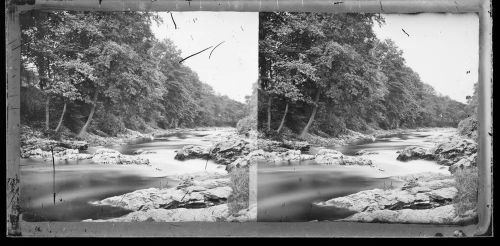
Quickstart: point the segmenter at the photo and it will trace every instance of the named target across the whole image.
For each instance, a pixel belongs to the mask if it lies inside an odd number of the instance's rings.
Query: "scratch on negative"
[[[172,21],[174,25],[174,28],[177,29],[177,26],[172,13],[171,11],[170,14]]]
[[[191,55],[187,57],[182,59],[182,60],[179,61],[179,63],[181,63],[185,60],[191,57],[201,53],[213,47],[211,46],[209,47],[208,47],[202,50]]]
[[[381,1],[379,1],[379,4],[382,12],[384,12],[384,11]]]
[[[209,58],[209,60],[214,50],[223,43],[226,41],[222,41],[222,42],[215,46],[210,53]]]

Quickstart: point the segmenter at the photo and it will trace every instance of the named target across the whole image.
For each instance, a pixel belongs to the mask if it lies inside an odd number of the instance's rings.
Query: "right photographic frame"
[[[260,12],[259,20],[258,148],[260,152],[256,159],[258,170],[257,193],[257,222],[305,222],[330,221],[417,224],[470,225],[478,223],[478,189],[480,183],[478,161],[480,136],[479,55],[480,19],[477,13],[432,13],[408,14],[277,12]]]

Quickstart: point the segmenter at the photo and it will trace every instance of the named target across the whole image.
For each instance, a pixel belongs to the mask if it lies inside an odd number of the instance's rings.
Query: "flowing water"
[[[130,154],[139,149],[153,152],[143,155],[150,160],[152,166],[126,165],[111,165],[95,164],[91,160],[69,161],[55,161],[55,177],[53,174],[52,161],[47,161],[31,159],[21,159],[21,197],[22,219],[26,221],[79,221],[87,219],[104,219],[122,216],[130,212],[124,209],[110,206],[94,206],[88,203],[109,197],[120,195],[140,189],[155,187],[160,188],[174,187],[179,181],[175,177],[179,175],[200,172],[212,172],[225,173],[224,166],[218,165],[211,161],[201,160],[192,160],[180,161],[174,160],[175,150],[179,149],[188,144],[207,145],[211,143],[211,137],[231,132],[225,129],[216,131],[189,131],[157,136],[153,139],[138,139],[124,145],[104,146],[119,151],[123,154]],[[93,152],[97,148],[89,148],[88,152]]]
[[[297,163],[284,163],[280,165],[273,165],[263,162],[258,164],[258,190],[257,194],[258,214],[257,220],[270,222],[283,221],[291,222],[321,220],[333,220],[348,217],[350,213],[336,209],[315,206],[314,202],[323,201],[355,193],[364,190],[379,188],[392,188],[401,186],[402,182],[392,178],[396,176],[424,172],[436,172],[449,174],[447,167],[443,167],[432,161],[418,160],[402,162],[395,159],[398,155],[397,151],[401,150],[408,146],[432,147],[437,141],[454,133],[456,129],[428,129],[421,131],[411,131],[404,133],[384,136],[377,138],[373,143],[355,144],[338,147],[329,147],[340,151],[346,155],[353,155],[360,150],[364,150],[375,153],[362,156],[371,160],[376,167],[346,166],[337,166],[319,165],[312,161]],[[314,154],[319,148],[313,148],[309,151]]]

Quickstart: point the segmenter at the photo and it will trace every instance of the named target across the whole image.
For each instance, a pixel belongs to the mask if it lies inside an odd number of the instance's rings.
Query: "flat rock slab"
[[[145,211],[138,211],[130,213],[122,217],[104,220],[84,220],[84,222],[182,222],[191,221],[208,222],[225,221],[228,215],[228,208],[227,204],[223,204],[205,208],[191,209],[182,208],[172,209],[152,209]]]
[[[392,210],[379,210],[368,212],[363,212],[357,213],[347,218],[340,220],[340,221],[363,222],[370,222],[393,223],[413,223],[436,224],[452,223],[456,217],[455,209],[453,205],[445,205],[447,206],[436,207],[438,208],[416,210],[412,209]]]
[[[353,212],[367,212],[386,209],[393,210],[397,210],[405,208],[436,207],[448,204],[456,196],[458,191],[454,186],[454,181],[452,176],[436,176],[436,180],[425,180],[419,181],[411,180],[404,184],[402,188],[398,189],[375,189],[358,192],[347,196],[335,198],[326,201],[314,203],[318,206],[337,208]]]
[[[111,197],[95,202],[90,203],[94,205],[105,205],[124,208],[125,209],[134,211],[155,209],[162,208],[170,209],[177,208],[196,208],[214,206],[226,202],[232,190],[229,186],[230,178],[220,178],[218,179],[207,179],[203,180],[187,179],[176,187],[165,189],[152,188],[139,190],[118,196]]]

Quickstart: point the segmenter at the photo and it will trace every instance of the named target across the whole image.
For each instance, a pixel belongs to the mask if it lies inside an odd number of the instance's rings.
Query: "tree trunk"
[[[47,95],[47,97],[45,103],[45,130],[49,130],[50,128],[50,114],[49,110],[50,100],[50,96]]]
[[[91,111],[85,124],[78,135],[78,137],[82,137],[86,132],[86,131],[92,120],[93,115],[95,111],[97,101],[97,97],[98,93],[97,88],[94,94],[93,99],[91,110]]]
[[[65,101],[62,113],[60,117],[60,119],[58,124],[55,130],[57,132],[58,132],[62,124],[66,110],[67,106],[67,104]]]
[[[271,130],[271,113],[272,99],[271,95],[269,95],[267,111],[267,131],[270,132]]]
[[[279,133],[280,133],[283,127],[285,120],[286,116],[288,112],[289,103],[287,103],[285,109],[284,115],[283,116],[279,127],[277,131]]]
[[[300,137],[304,137],[306,135],[314,120],[315,115],[317,111],[318,107],[320,92],[320,91],[318,88],[315,98],[314,107],[308,122],[304,128],[301,134],[300,133]]]

